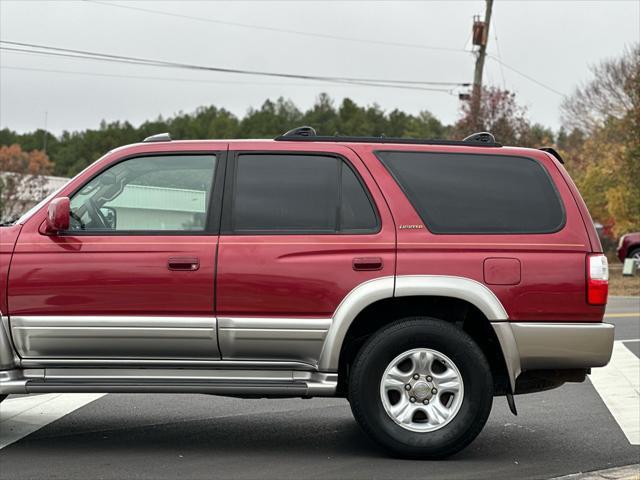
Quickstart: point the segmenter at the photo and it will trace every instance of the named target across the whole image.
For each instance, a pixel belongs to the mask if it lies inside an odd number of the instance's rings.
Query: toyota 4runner
[[[606,365],[612,352],[614,328],[603,321],[608,289],[608,265],[585,204],[554,150],[503,147],[487,132],[459,141],[317,136],[311,127],[301,127],[270,141],[172,141],[166,133],[109,152],[15,222],[0,229],[0,394],[59,392],[201,393],[241,397],[347,397],[357,422],[370,437],[397,456],[438,459],[462,449],[478,435],[487,420],[494,396],[506,396],[515,414],[513,395],[554,388],[568,381],[583,381],[590,368]]]

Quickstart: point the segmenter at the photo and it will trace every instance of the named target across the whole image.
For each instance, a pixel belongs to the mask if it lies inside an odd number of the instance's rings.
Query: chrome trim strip
[[[165,316],[131,316],[109,315],[107,316],[11,316],[11,322],[12,328],[21,327],[90,327],[109,328],[113,327],[168,328],[196,328],[211,329],[215,327],[216,320],[215,316],[207,317]]]
[[[218,322],[219,328],[254,329],[283,329],[306,330],[314,329],[327,331],[331,324],[332,319],[318,318],[268,318],[246,317],[219,317]]]
[[[55,357],[96,359],[100,358],[181,359],[219,359],[215,317],[87,316],[16,316],[11,318],[11,329],[17,351],[25,359],[56,358]]]
[[[23,359],[20,364],[26,368],[57,367],[85,366],[90,367],[140,367],[155,368],[164,367],[187,368],[218,368],[241,369],[266,369],[312,371],[317,368],[313,365],[300,362],[282,361],[241,361],[207,360],[161,359],[80,359],[58,358]]]
[[[270,360],[297,361],[316,365],[328,329],[331,323],[331,319],[295,318],[253,318],[221,317],[219,321],[219,328],[218,332],[220,349],[225,360]]]

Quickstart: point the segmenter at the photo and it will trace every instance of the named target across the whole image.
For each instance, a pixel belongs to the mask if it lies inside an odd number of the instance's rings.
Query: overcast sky
[[[143,1],[116,2],[0,0],[0,40],[210,66],[312,75],[455,82],[472,82],[475,57],[469,52],[473,15],[484,13],[484,1],[455,2],[415,1]],[[454,122],[459,113],[458,88],[451,92],[407,90],[172,69],[43,56],[0,51],[0,126],[23,132],[43,127],[48,111],[48,129],[55,133],[97,127],[101,121],[127,120],[137,125],[145,120],[211,104],[226,108],[241,117],[251,107],[258,107],[268,98],[287,97],[303,109],[310,107],[320,92],[327,92],[338,102],[347,96],[362,104],[378,103],[385,111],[397,108],[414,114],[426,108],[446,123]],[[528,108],[531,120],[556,128],[560,125],[559,107],[563,94],[570,94],[577,84],[589,79],[589,66],[603,59],[618,56],[625,47],[640,40],[640,1],[495,1],[488,52],[511,67],[547,85],[547,89],[488,58],[485,71],[485,83],[503,86],[516,92],[520,102]],[[452,51],[352,41],[337,37],[447,48]],[[122,5],[198,18],[193,19],[129,9]],[[324,38],[276,31],[280,29],[319,34]],[[249,28],[236,23],[269,28]]]

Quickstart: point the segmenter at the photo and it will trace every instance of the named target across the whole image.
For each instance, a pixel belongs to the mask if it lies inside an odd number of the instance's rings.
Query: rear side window
[[[459,154],[424,152],[377,152],[376,154],[397,181],[430,231],[437,234],[504,234],[549,233],[559,230],[564,224],[564,210],[556,190],[546,170],[535,160],[523,157],[473,154]]]
[[[232,232],[241,233],[363,233],[377,230],[377,217],[368,196],[356,175],[345,162],[335,157],[318,155],[263,154],[241,154],[236,161],[230,218]]]

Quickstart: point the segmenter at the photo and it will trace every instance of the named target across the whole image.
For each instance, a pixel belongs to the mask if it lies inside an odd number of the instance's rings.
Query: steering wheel
[[[87,199],[86,205],[87,207],[87,212],[93,223],[97,223],[101,229],[107,230],[111,229],[106,219],[98,207],[94,200],[91,197]]]

